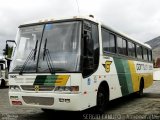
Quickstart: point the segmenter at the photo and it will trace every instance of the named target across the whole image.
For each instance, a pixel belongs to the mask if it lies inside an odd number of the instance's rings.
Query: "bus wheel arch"
[[[99,113],[104,113],[105,110],[108,102],[109,102],[109,86],[107,82],[106,81],[102,81],[99,86],[97,94],[97,95],[96,99],[97,97],[96,104],[96,111]]]

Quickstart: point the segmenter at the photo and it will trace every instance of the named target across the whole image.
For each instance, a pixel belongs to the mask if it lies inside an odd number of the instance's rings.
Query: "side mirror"
[[[4,50],[4,54],[6,58],[11,58],[11,55],[13,51],[14,43],[16,45],[16,42],[13,40],[6,40],[6,46]],[[10,44],[7,43],[13,43],[10,47]]]

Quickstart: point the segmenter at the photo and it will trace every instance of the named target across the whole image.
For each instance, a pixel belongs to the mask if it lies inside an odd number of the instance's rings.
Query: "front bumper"
[[[14,106],[21,106],[36,107],[50,109],[58,110],[75,111],[80,111],[85,109],[88,108],[88,103],[87,105],[86,97],[80,93],[78,94],[65,94],[47,93],[35,93],[19,92],[15,92],[9,91],[9,100],[11,105]],[[84,101],[86,102],[81,102]],[[21,104],[18,103],[20,102]],[[14,104],[17,103],[19,104]]]

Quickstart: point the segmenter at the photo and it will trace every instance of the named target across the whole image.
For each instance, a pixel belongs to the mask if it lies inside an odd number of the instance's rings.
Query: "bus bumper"
[[[65,94],[47,93],[33,93],[15,92],[9,92],[9,99],[11,106],[20,106],[37,107],[47,109],[61,110],[70,111],[80,111],[88,108],[91,107],[88,103],[90,98],[79,93],[80,94]]]

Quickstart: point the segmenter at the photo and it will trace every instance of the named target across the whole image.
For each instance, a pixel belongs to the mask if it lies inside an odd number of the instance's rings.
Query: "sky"
[[[16,33],[19,25],[24,23],[28,21],[37,20],[45,18],[53,18],[57,19],[58,18],[76,16],[81,15],[83,16],[91,14],[95,16],[95,18],[107,25],[115,29],[116,30],[126,34],[131,37],[138,40],[138,41],[145,42],[154,38],[160,36],[160,10],[159,6],[160,4],[160,0],[0,0],[0,49],[4,48],[5,40],[10,39],[15,39]]]

